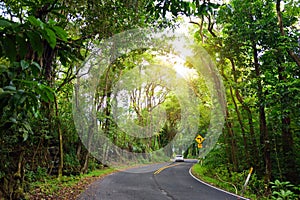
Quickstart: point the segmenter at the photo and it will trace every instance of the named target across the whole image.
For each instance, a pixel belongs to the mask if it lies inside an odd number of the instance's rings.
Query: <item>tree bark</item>
[[[237,155],[237,148],[235,136],[232,127],[232,123],[229,118],[229,113],[227,107],[226,109],[226,126],[228,131],[230,143],[231,160],[233,165],[233,169],[235,172],[238,171],[238,164],[239,166],[236,153]]]
[[[78,160],[81,160],[81,152],[82,146],[82,142],[79,140],[76,153],[76,156]]]
[[[248,146],[247,139],[245,132],[245,130],[241,115],[237,104],[234,96],[232,87],[230,85],[230,92],[233,103],[235,107],[235,109],[237,116],[239,124],[240,125],[242,134],[243,140],[245,151],[244,151],[246,158],[246,160],[249,167],[250,163],[249,150]]]
[[[239,102],[247,113],[248,122],[250,135],[251,141],[251,151],[253,156],[251,156],[251,166],[255,167],[253,168],[257,168],[259,167],[257,158],[258,152],[256,138],[254,129],[254,125],[252,116],[252,112],[250,108],[245,103],[238,89],[236,89],[235,92],[236,97]],[[234,78],[235,83],[238,84],[238,79],[236,73],[235,63],[233,59],[231,58],[229,58],[230,62],[231,62],[232,70]]]
[[[271,179],[271,163],[270,148],[270,144],[268,131],[267,127],[265,111],[264,99],[263,95],[262,84],[261,77],[260,79],[261,71],[260,66],[258,58],[258,51],[256,45],[256,44],[253,40],[252,44],[253,56],[254,60],[254,64],[257,82],[257,94],[259,106],[260,129],[260,138],[261,146],[263,150],[264,163],[265,169],[265,176],[264,181],[266,185],[269,185],[269,183]],[[270,192],[270,188],[268,186],[265,191],[265,192],[267,196]]]
[[[282,142],[282,147],[284,154],[284,161],[283,166],[285,167],[284,171],[284,175],[286,179],[293,183],[295,183],[299,180],[299,176],[297,173],[298,169],[296,164],[295,159],[296,156],[294,150],[294,143],[292,134],[290,126],[291,122],[290,115],[290,111],[288,107],[287,109],[287,105],[289,105],[289,95],[281,95],[280,99],[281,109],[281,120]],[[282,67],[280,61],[278,64],[278,71],[279,77],[278,75],[279,82],[286,82],[286,78],[284,74],[284,68]],[[285,88],[286,91],[289,88]]]
[[[85,174],[86,172],[87,174],[88,169],[89,157],[89,153],[90,155],[89,151],[87,151],[85,156],[84,159],[84,163],[81,169],[81,173]]]
[[[282,16],[280,8],[280,4],[281,0],[276,0],[276,8],[278,23],[280,31],[281,36],[285,36],[285,32],[284,29]],[[300,59],[291,49],[287,49],[288,53],[293,60],[295,61],[299,68],[300,66]]]
[[[55,96],[54,102],[55,100],[55,105],[56,113],[55,111],[57,124],[57,129],[59,136],[59,159],[58,174],[58,178],[59,180],[62,176],[63,170],[64,157],[63,144],[63,137],[60,124],[59,114],[58,109],[58,105],[56,97]]]
[[[247,138],[245,132],[245,130],[241,115],[236,101],[233,93],[233,89],[231,85],[229,86],[230,92],[230,96],[231,94],[232,101],[234,105],[236,114],[237,114],[238,121],[241,128],[241,129],[245,151],[246,161],[249,166],[250,164],[249,150],[248,147]],[[224,72],[224,69],[222,69],[222,75],[224,79],[228,82],[230,81],[228,79]],[[234,79],[237,83],[235,76]],[[236,72],[234,71],[233,71],[234,73]],[[228,113],[228,111],[226,112]],[[230,114],[226,114],[228,115]]]

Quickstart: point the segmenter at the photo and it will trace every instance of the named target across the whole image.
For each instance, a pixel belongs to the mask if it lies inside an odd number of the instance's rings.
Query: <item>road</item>
[[[189,170],[194,163],[190,162],[184,162],[182,163],[168,163],[151,165],[143,167],[131,169],[123,172],[120,172],[109,175],[102,179],[93,183],[78,199],[81,200],[155,200],[228,200],[244,199],[230,194],[214,188],[202,183],[195,179],[190,175]],[[149,168],[154,169],[149,173]],[[147,173],[138,173],[145,171]]]

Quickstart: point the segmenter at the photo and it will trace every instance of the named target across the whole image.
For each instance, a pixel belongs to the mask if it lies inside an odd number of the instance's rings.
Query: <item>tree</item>
[[[285,109],[281,111],[282,115],[279,115],[282,120],[279,122],[273,122],[275,112],[281,109],[278,102],[282,102],[281,106],[285,107],[291,104],[286,103],[291,100],[287,94],[290,89],[295,87],[291,85],[287,86],[286,71],[293,73],[295,65],[290,63],[296,59],[292,60],[289,51],[293,51],[287,46],[291,46],[296,50],[298,41],[293,37],[293,31],[291,31],[291,37],[289,39],[289,45],[281,39],[282,34],[278,29],[278,1],[277,4],[277,14],[274,2],[270,1],[261,2],[255,1],[248,2],[232,1],[230,5],[224,6],[219,12],[219,21],[224,25],[222,44],[220,48],[223,56],[229,60],[232,67],[231,74],[232,72],[234,82],[238,84],[238,80],[242,80],[245,83],[240,83],[244,88],[236,89],[236,96],[247,112],[252,138],[254,135],[253,126],[251,129],[252,118],[249,114],[253,112],[248,108],[250,104],[245,101],[240,94],[247,97],[253,96],[252,100],[257,102],[255,106],[258,109],[253,111],[259,113],[260,129],[260,138],[261,156],[263,154],[265,170],[260,172],[265,175],[265,183],[268,184],[271,179],[271,173],[275,168],[271,166],[274,162],[271,156],[272,148],[279,141],[272,142],[272,138],[274,138],[276,134],[273,127],[277,123],[281,124],[282,130],[282,137],[285,145],[290,147],[283,151],[290,152],[287,159],[293,159],[293,136],[290,127],[289,109]],[[295,21],[291,20],[285,24],[291,30]],[[279,81],[272,78],[278,76],[280,84],[276,83]],[[299,82],[295,79],[291,78],[290,81],[294,81]],[[281,96],[283,91],[288,92]],[[257,166],[261,171],[263,167]],[[281,92],[275,92],[280,88]],[[294,163],[292,160],[287,163]],[[252,93],[255,89],[257,93]],[[272,128],[272,134],[269,133]],[[250,67],[248,69],[243,66]],[[255,140],[251,143],[255,144]],[[237,75],[244,75],[243,77]],[[294,179],[290,176],[291,180]]]
[[[70,150],[71,143],[65,143],[63,130],[67,130],[62,123],[62,103],[66,100],[61,97],[68,92],[64,89],[72,85],[71,81],[75,79],[78,70],[82,60],[88,55],[92,42],[108,37],[115,33],[138,26],[145,26],[143,19],[146,14],[143,9],[145,1],[133,1],[129,3],[124,1],[113,2],[109,1],[104,2],[94,1],[56,1],[50,0],[41,2],[33,1],[9,1],[1,2],[2,14],[0,21],[0,31],[1,37],[0,41],[1,73],[1,126],[1,136],[6,142],[1,147],[7,160],[1,167],[1,181],[5,187],[1,189],[2,196],[13,198],[20,198],[23,194],[25,165],[27,170],[33,170],[37,167],[35,161],[41,158],[39,165],[43,167],[50,166],[50,172],[54,172],[52,163],[56,163],[56,153],[52,156],[48,149],[59,149],[60,154],[58,175],[61,176],[63,172],[63,160],[65,153],[70,154],[70,152],[63,152],[64,148]],[[8,171],[6,167],[10,163],[12,170]],[[29,160],[33,151],[34,157]],[[52,159],[44,160],[48,157]]]

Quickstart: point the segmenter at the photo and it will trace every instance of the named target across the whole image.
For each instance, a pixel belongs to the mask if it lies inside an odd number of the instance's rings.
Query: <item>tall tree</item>
[[[29,165],[28,170],[36,170],[31,164],[37,163],[39,152],[43,152],[45,158],[49,157],[48,148],[59,149],[59,176],[62,176],[65,153],[63,149],[67,147],[69,151],[71,144],[64,143],[64,136],[61,112],[63,99],[59,98],[67,91],[63,88],[70,86],[72,80],[76,79],[76,74],[79,68],[74,66],[79,66],[81,62],[89,53],[90,47],[98,40],[109,37],[116,33],[140,26],[146,26],[143,19],[148,15],[144,9],[145,1],[79,1],[71,1],[49,0],[45,1],[5,1],[0,3],[1,9],[0,28],[1,86],[1,136],[5,142],[1,147],[1,152],[9,152],[4,155],[8,161],[1,166],[1,182],[4,186],[1,190],[2,196],[13,198],[21,198],[24,184],[24,168]],[[56,160],[45,160],[40,163],[49,163],[51,172],[55,171],[51,163],[56,163]],[[35,160],[27,159],[33,151]],[[12,164],[11,171],[6,168],[7,164]],[[55,152],[52,159],[57,157]]]

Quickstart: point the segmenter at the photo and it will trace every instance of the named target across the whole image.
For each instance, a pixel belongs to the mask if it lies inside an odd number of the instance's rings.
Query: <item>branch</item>
[[[281,0],[276,0],[276,7],[278,22],[281,35],[281,36],[285,36],[285,33],[283,23],[282,15],[280,9],[280,4]],[[300,66],[300,58],[291,50],[287,50],[289,55],[290,55],[291,58],[295,61],[299,68]]]
[[[55,4],[57,4],[58,0],[55,0],[52,4],[48,3],[47,3],[42,7],[39,9],[37,9],[34,15],[36,18],[40,18],[41,19],[49,13],[54,9]]]
[[[209,15],[207,16],[208,20],[208,24],[209,22],[208,26],[208,30],[211,34],[213,37],[217,37],[217,35],[213,32],[213,28],[214,24],[215,23],[211,22],[211,16]]]
[[[235,193],[237,194],[238,192],[237,188],[233,183],[222,180],[218,175],[219,174],[216,174],[217,178],[222,182],[232,185],[235,189]]]
[[[188,22],[199,26],[199,33],[201,37],[202,41],[202,45],[204,42],[203,25],[204,19],[203,15],[201,15],[201,16],[201,23],[200,24],[197,22],[191,21],[191,17],[190,20],[190,22]]]
[[[80,69],[77,70],[75,74],[72,75],[72,69],[74,68],[70,67],[69,67],[67,71],[68,72],[62,72],[68,75],[66,77],[63,81],[62,84],[60,84],[58,88],[57,87],[56,92],[59,92],[62,88],[62,87],[68,83],[69,83],[74,79],[76,78],[80,70]]]
[[[200,28],[200,24],[198,22],[190,21],[188,22],[199,26]]]

